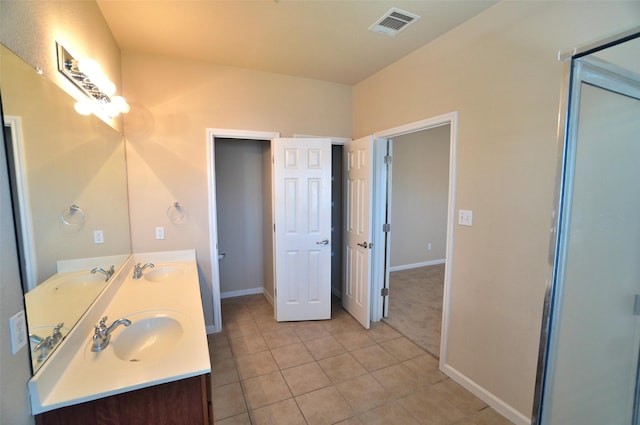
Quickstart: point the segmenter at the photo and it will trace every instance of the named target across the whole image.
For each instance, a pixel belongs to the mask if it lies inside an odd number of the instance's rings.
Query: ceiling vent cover
[[[420,16],[395,7],[390,9],[387,13],[377,20],[368,30],[391,36],[395,36],[396,35],[405,29],[411,24],[420,18]]]

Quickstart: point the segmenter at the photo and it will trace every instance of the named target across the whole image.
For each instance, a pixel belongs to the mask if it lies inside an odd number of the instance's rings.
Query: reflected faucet
[[[138,279],[142,277],[142,273],[147,267],[151,268],[155,267],[153,263],[147,263],[143,266],[141,266],[139,262],[134,266],[133,275],[133,279]]]
[[[35,334],[29,334],[29,337],[32,342],[36,344],[34,348],[33,347],[33,352],[42,351],[38,356],[37,360],[39,363],[45,360],[48,354],[50,349],[54,347],[62,338],[63,336],[60,330],[64,325],[64,323],[60,323],[54,327],[51,335],[43,338]]]
[[[97,267],[91,270],[91,273],[94,274],[98,272],[104,274],[105,276],[105,282],[108,282],[115,272],[115,269],[113,264],[109,269],[105,271],[104,269]]]
[[[107,315],[100,320],[99,325],[93,327],[96,329],[92,338],[93,344],[91,350],[95,352],[99,352],[103,350],[108,344],[111,338],[111,334],[115,328],[122,324],[126,327],[131,325],[131,321],[125,318],[121,318],[116,320],[110,325],[106,327]]]

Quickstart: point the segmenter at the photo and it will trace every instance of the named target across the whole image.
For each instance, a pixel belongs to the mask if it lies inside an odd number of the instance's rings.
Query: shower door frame
[[[578,117],[580,98],[580,86],[583,82],[621,94],[631,85],[634,91],[639,90],[640,86],[637,81],[627,77],[625,71],[599,59],[584,57],[598,51],[620,44],[640,36],[640,25],[622,33],[580,48],[575,48],[559,55],[559,60],[563,61],[561,94],[558,121],[558,151],[556,167],[556,191],[551,225],[548,264],[538,360],[537,372],[531,421],[532,425],[542,425],[543,404],[547,377],[553,375],[554,364],[550,360],[556,356],[549,349],[556,346],[555,335],[557,324],[553,320],[560,310],[564,281],[558,278],[564,276],[564,261],[567,250],[567,237],[562,235],[561,230],[567,227],[571,213],[571,199],[575,162],[575,148],[577,141]],[[633,421],[633,425],[638,425],[640,390],[637,379]],[[640,369],[635,374],[640,378]]]

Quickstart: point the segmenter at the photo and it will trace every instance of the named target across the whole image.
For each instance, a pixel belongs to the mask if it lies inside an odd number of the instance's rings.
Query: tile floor
[[[370,330],[365,330],[337,304],[332,305],[332,321],[278,323],[273,318],[273,308],[261,294],[222,300],[222,309],[224,328],[223,332],[209,336],[212,371],[214,417],[216,425],[293,425],[302,424],[315,425],[332,424],[355,425],[381,424],[388,425],[438,424],[473,425],[507,425],[512,424],[480,400],[440,372],[435,358],[384,323],[375,323]]]

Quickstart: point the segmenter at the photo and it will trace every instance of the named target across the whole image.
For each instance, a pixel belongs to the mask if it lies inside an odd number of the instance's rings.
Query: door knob
[[[329,244],[329,240],[328,239],[324,239],[323,241],[316,242],[316,244],[321,245],[327,245]]]
[[[362,243],[357,243],[357,245],[362,247],[366,249],[367,247],[368,246],[366,241]]]

